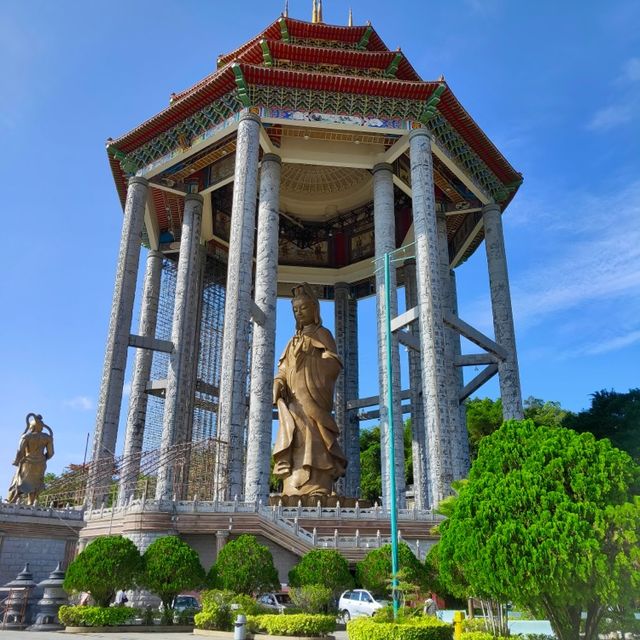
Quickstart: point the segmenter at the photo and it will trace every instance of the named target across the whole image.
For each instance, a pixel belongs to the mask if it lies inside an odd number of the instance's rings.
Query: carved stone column
[[[227,542],[229,537],[229,530],[218,530],[216,533],[216,559],[220,552]]]
[[[199,282],[202,274],[200,244],[203,197],[198,194],[187,194],[185,200],[177,274],[172,330],[173,351],[170,355],[168,368],[161,445],[161,463],[157,474],[156,499],[171,499],[174,492],[180,493],[178,484],[182,485],[184,478],[176,478],[179,461],[176,457],[175,445],[184,442],[190,433],[193,417],[194,387],[193,364],[198,352],[197,332]]]
[[[395,224],[393,178],[391,165],[382,163],[375,166],[373,170],[374,188],[374,230],[376,265],[376,286],[379,374],[382,484],[383,502],[387,509],[390,505],[390,476],[391,470],[388,459],[388,450],[389,428],[387,402],[389,385],[393,386],[393,402],[395,458],[396,496],[399,509],[405,506],[406,483],[404,467],[404,447],[400,376],[400,362],[397,337],[393,336],[391,345],[392,359],[392,373],[387,370],[386,361],[385,294],[384,273],[382,267],[384,254],[395,250]],[[396,268],[392,264],[390,271],[390,308],[391,317],[398,316]]]
[[[111,312],[93,443],[92,463],[88,477],[86,500],[88,505],[99,504],[106,494],[115,450],[120,414],[128,349],[141,245],[141,240],[148,189],[148,181],[140,177],[131,177],[127,193],[116,274]]]
[[[140,464],[140,457],[142,450],[148,400],[146,389],[147,384],[150,379],[153,351],[146,349],[138,349],[135,360],[125,436],[123,469],[121,474],[118,501],[121,505],[126,502],[135,490]],[[159,298],[160,293],[163,256],[161,252],[154,250],[148,250],[138,333],[144,337],[155,338]]]
[[[523,408],[511,300],[508,273],[500,207],[496,204],[488,204],[483,209],[483,217],[486,249],[494,327],[496,342],[507,350],[507,358],[499,363],[498,373],[503,407],[504,420],[523,418]]]
[[[337,482],[336,490],[338,494],[351,497],[359,497],[360,477],[359,422],[357,409],[347,409],[347,403],[358,398],[358,353],[357,330],[357,301],[351,292],[350,286],[343,281],[335,284],[335,336],[338,353],[343,361],[343,368],[336,382],[335,405],[335,417],[340,431],[339,442],[348,461],[346,475]]]
[[[453,478],[458,479],[467,477],[470,466],[470,458],[466,422],[462,420],[463,412],[461,412],[459,399],[462,388],[461,368],[455,366],[455,358],[460,355],[460,338],[458,333],[452,328],[445,326],[445,361],[446,379],[449,409],[449,432],[450,445],[452,450]],[[446,312],[457,314],[456,292],[453,288],[452,273],[450,265],[445,214],[437,214],[437,225],[440,255],[441,286],[443,307]]]
[[[427,509],[430,503],[429,494],[428,451],[428,445],[426,441],[420,352],[410,348],[408,352],[409,375],[411,394],[412,459],[413,467],[414,500],[417,509]],[[404,267],[405,298],[407,310],[415,307],[418,303],[415,258],[405,260]],[[419,324],[415,322],[409,326],[409,332],[419,340]]]
[[[223,440],[221,462],[221,482],[216,483],[215,492],[218,499],[232,499],[243,494],[244,436],[247,408],[246,396],[247,368],[250,329],[252,274],[258,176],[260,119],[253,114],[245,114],[241,119],[238,127],[226,291],[218,422],[218,435]]]
[[[254,322],[253,335],[250,392],[250,409],[248,426],[245,486],[245,499],[249,501],[268,500],[269,488],[272,424],[272,392],[274,376],[276,317],[279,214],[279,200],[281,165],[280,157],[274,154],[265,154],[262,159],[260,186],[256,262],[255,303],[264,315],[263,322]]]
[[[449,438],[449,413],[445,359],[445,332],[443,318],[444,309],[440,265],[440,256],[436,221],[431,144],[430,135],[426,129],[414,129],[410,135],[410,150],[413,215],[416,244],[416,269],[418,297],[423,396],[427,442],[428,442],[431,506],[436,507],[451,491],[450,486],[453,479],[453,458]]]

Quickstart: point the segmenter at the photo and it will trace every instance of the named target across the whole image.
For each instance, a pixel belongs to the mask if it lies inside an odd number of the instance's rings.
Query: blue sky
[[[634,0],[513,2],[506,0],[454,0],[444,3],[397,0],[391,5],[375,0],[352,1],[356,25],[369,19],[390,48],[400,47],[424,79],[436,79],[441,73],[464,106],[526,180],[504,217],[524,397],[558,400],[573,411],[589,406],[589,394],[604,387],[623,391],[638,386],[640,351],[640,15],[640,4]],[[213,70],[218,54],[235,49],[278,16],[284,3],[268,1],[126,1],[26,0],[0,3],[0,122],[4,277],[0,286],[3,304],[0,326],[2,336],[0,490],[4,495],[12,473],[11,460],[28,411],[39,411],[55,431],[57,450],[51,471],[82,460],[86,435],[93,428],[122,216],[104,150],[105,138],[120,135],[167,105],[170,93],[189,86]],[[487,332],[492,333],[484,252],[481,248],[458,272],[461,317]],[[362,394],[376,393],[374,349],[361,349]],[[324,0],[325,22],[346,24],[348,3]],[[291,16],[309,18],[311,0],[290,0]],[[278,342],[281,349],[290,331],[287,305],[281,305],[283,326]],[[361,307],[361,322],[373,312],[370,301]],[[497,395],[496,383],[481,389],[481,395]]]

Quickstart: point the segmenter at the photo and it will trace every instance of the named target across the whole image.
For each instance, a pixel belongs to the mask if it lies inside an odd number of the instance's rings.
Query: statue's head
[[[319,302],[314,292],[308,283],[302,283],[292,289],[293,296],[292,303],[293,311],[296,322],[296,329],[299,330],[308,325],[321,325],[320,309]]]
[[[44,425],[42,421],[42,415],[35,415],[32,419],[30,423],[30,431],[37,433],[42,432]]]

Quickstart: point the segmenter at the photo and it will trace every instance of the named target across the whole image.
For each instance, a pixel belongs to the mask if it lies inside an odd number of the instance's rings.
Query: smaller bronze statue
[[[53,439],[53,431],[42,420],[42,415],[30,413],[26,417],[26,427],[20,440],[17,453],[13,464],[17,469],[9,489],[7,500],[10,503],[15,503],[25,497],[28,505],[33,505],[39,494],[44,488],[44,478],[47,461],[54,456]]]
[[[279,428],[273,453],[274,461],[274,475],[283,479],[283,496],[304,496],[313,499],[332,494],[334,481],[345,474],[347,461],[338,443],[338,428],[332,414],[335,383],[342,366],[333,337],[329,331],[322,325],[318,300],[310,286],[305,283],[294,288],[292,304],[296,323],[296,332],[287,345],[279,363],[278,372],[274,380],[273,397],[279,413]]]

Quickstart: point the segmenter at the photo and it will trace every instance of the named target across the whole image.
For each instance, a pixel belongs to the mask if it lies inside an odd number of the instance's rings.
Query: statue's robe
[[[344,475],[347,462],[338,442],[338,427],[332,415],[334,386],[342,366],[333,337],[329,331],[320,325],[309,325],[298,331],[288,343],[280,360],[276,377],[283,384],[283,392],[277,403],[279,418],[279,427],[273,454],[274,458],[274,475],[283,479],[283,495],[331,495],[334,480]]]

